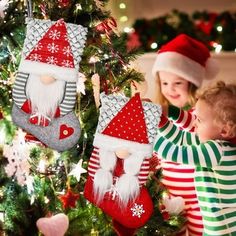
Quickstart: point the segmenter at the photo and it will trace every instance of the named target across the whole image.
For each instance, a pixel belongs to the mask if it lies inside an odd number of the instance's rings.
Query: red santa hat
[[[114,150],[121,148],[127,148],[132,151],[146,153],[144,154],[148,155],[152,153],[152,145],[149,143],[147,130],[143,108],[139,93],[138,93],[133,96],[110,122],[102,132],[101,134],[97,133],[94,140],[94,146],[108,148]]]
[[[170,72],[179,76],[187,80],[192,83],[198,87],[200,87],[204,79],[211,79],[215,77],[219,71],[219,67],[217,61],[212,58],[207,47],[201,42],[197,40],[192,38],[185,34],[181,34],[166,44],[162,46],[158,52],[155,62],[153,66],[152,71],[153,75],[155,76],[157,72],[162,71]]]
[[[67,36],[67,30],[65,22],[61,19],[56,22],[47,30],[45,34],[37,43],[33,49],[26,57],[22,59],[18,70],[28,73],[32,73],[42,75],[48,75],[53,77],[57,79],[68,81],[72,81],[77,82],[78,70],[75,66],[73,55],[68,37]]]

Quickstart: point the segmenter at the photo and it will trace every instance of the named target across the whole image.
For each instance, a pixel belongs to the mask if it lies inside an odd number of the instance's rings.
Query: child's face
[[[161,71],[159,74],[161,87],[161,91],[163,95],[168,101],[171,104],[175,106],[180,108],[185,106],[187,104],[188,100],[188,94],[189,82],[186,80],[176,75],[169,72]]]
[[[221,132],[221,127],[214,122],[213,123],[215,114],[213,110],[206,102],[202,100],[198,100],[196,104],[196,108],[195,113],[197,118],[195,122],[195,131],[199,137],[200,141],[203,142],[210,140],[222,139]]]

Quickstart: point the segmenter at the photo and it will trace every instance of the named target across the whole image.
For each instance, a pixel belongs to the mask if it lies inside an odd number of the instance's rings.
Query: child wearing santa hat
[[[181,34],[166,44],[162,46],[158,52],[152,71],[157,81],[157,97],[156,102],[162,105],[164,111],[171,121],[183,129],[190,131],[194,131],[193,124],[195,117],[192,112],[192,108],[196,100],[195,95],[196,91],[201,85],[204,80],[214,78],[218,71],[217,63],[213,60],[206,46],[202,43],[185,34]],[[182,164],[178,164],[161,160],[161,164],[163,176],[162,181],[169,193],[171,197],[181,196],[185,202],[185,209],[187,222],[185,227],[179,235],[185,235],[187,231],[189,236],[198,236],[202,235],[203,227],[202,222],[202,218],[195,190],[193,174],[194,174],[194,168]]]

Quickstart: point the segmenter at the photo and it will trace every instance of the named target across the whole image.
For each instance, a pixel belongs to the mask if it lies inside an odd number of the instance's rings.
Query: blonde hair
[[[218,81],[217,83],[204,89],[204,90],[198,92],[198,96],[197,94],[198,99],[205,101],[212,108],[214,112],[215,116],[214,122],[228,125],[230,128],[232,136],[236,137],[236,84],[226,84],[226,83],[222,81]]]
[[[170,104],[169,102],[162,93],[161,88],[161,83],[159,73],[156,73],[156,81],[157,87],[156,92],[157,90],[155,101],[155,103],[157,103],[163,106],[171,105]],[[190,105],[191,107],[195,105],[196,101],[196,93],[198,88],[193,83],[189,82],[188,91],[188,101],[186,105]]]

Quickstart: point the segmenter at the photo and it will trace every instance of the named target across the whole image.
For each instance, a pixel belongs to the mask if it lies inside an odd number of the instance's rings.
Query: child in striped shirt
[[[169,120],[170,120],[183,129],[190,131],[194,131],[193,124],[195,117],[192,113],[192,106],[196,103],[195,94],[197,90],[201,85],[204,79],[209,78],[213,78],[217,72],[217,67],[211,67],[211,72],[208,65],[212,65],[212,58],[207,47],[200,42],[184,34],[181,34],[166,44],[162,46],[158,52],[153,68],[153,73],[156,78],[157,84],[157,97],[156,102],[166,108]],[[162,182],[166,188],[170,197],[174,197],[179,196],[183,198],[185,203],[185,216],[187,220],[185,226],[177,236],[185,235],[187,230],[189,236],[201,236],[203,229],[202,218],[196,194],[194,183],[194,168],[187,165],[179,164],[162,160],[161,162],[162,174]]]
[[[195,113],[197,118],[194,125],[196,134],[180,129],[172,123],[163,115],[159,127],[159,131],[154,148],[154,150],[158,155],[166,160],[194,166],[195,170],[194,178],[197,195],[203,219],[204,231],[205,236],[236,236],[236,84],[230,84],[227,85],[223,82],[218,82],[217,84],[203,91],[199,96],[196,105]]]

